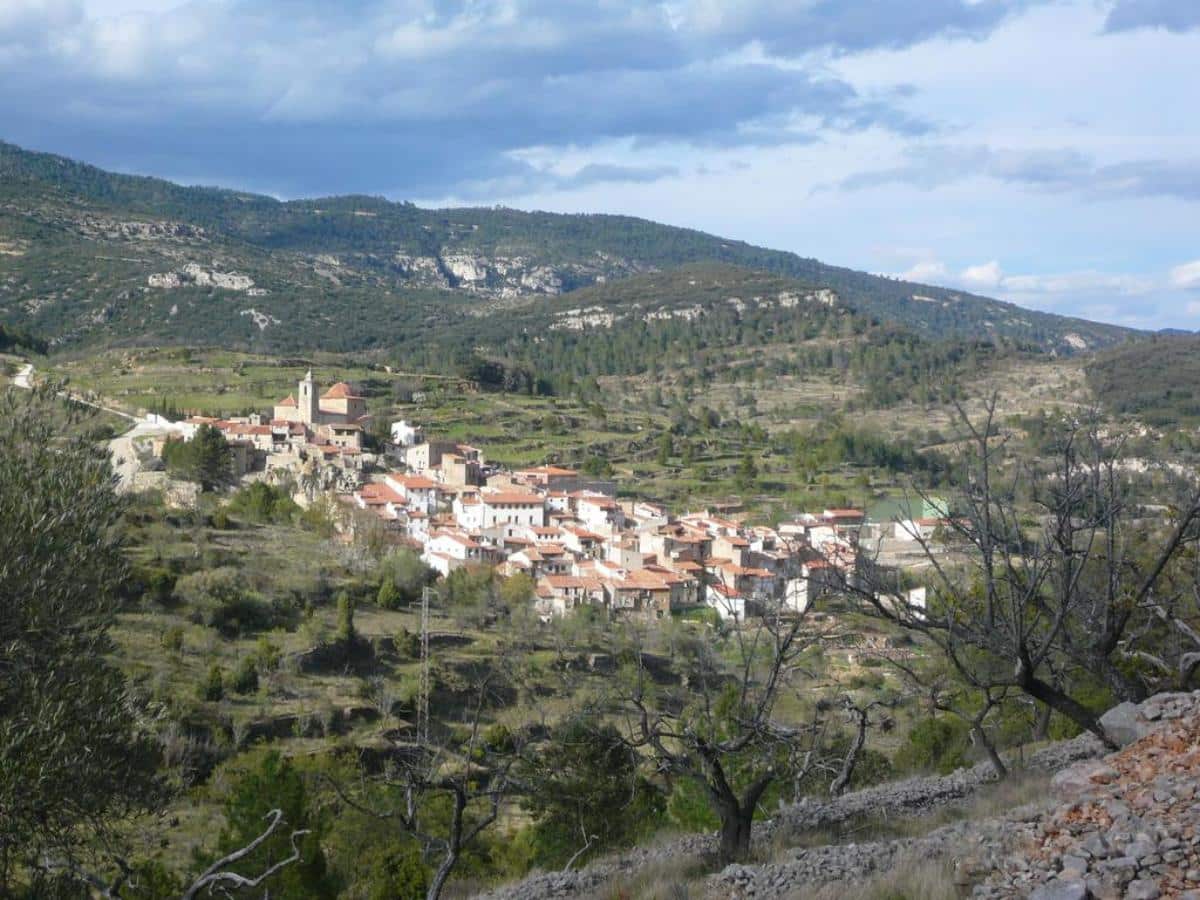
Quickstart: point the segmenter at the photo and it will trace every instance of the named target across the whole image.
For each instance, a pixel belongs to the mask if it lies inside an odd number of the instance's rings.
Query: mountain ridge
[[[1137,334],[1131,329],[1029,310],[993,298],[871,274],[694,230],[611,214],[567,214],[475,207],[436,210],[365,195],[289,200],[222,188],[183,186],[159,178],[111,173],[90,165],[0,142],[0,249],[8,275],[0,280],[0,320],[40,332],[59,345],[181,339],[203,325],[219,342],[259,348],[365,349],[385,345],[403,328],[436,326],[460,316],[505,311],[514,301],[567,294],[592,285],[693,264],[723,264],[790,278],[809,287],[829,289],[857,313],[896,323],[929,338],[1006,339],[1066,353],[1111,346]],[[328,329],[350,310],[365,319],[364,328],[330,340]]]

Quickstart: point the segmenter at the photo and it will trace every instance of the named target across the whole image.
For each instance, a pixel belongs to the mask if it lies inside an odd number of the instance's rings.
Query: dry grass
[[[636,871],[613,881],[594,892],[580,895],[583,900],[700,900],[703,896],[703,878],[708,873],[703,861],[693,856],[681,856],[666,859],[641,867]]]
[[[922,837],[941,827],[961,821],[979,821],[998,817],[1016,808],[1039,801],[1048,796],[1050,777],[1042,773],[1015,771],[1004,781],[984,786],[972,796],[956,803],[947,804],[923,815],[877,814],[852,818],[833,826],[796,832],[780,828],[773,836],[766,857],[773,862],[787,862],[795,848],[816,847],[840,844]]]
[[[952,868],[948,863],[925,860],[914,857],[905,860],[888,872],[877,876],[867,881],[848,885],[841,883],[831,883],[816,890],[802,889],[788,895],[791,900],[846,900],[849,896],[859,900],[957,900],[962,896],[954,882]]]

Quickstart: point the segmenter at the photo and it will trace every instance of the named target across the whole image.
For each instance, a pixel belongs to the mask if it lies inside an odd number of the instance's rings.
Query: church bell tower
[[[299,382],[297,404],[302,422],[307,425],[314,425],[319,423],[319,402],[311,370],[309,370],[303,380]]]

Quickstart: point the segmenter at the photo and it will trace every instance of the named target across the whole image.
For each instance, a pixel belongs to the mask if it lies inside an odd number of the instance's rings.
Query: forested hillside
[[[1159,335],[1147,341],[1132,343],[1101,355],[1086,368],[1088,381],[1097,397],[1114,413],[1134,416],[1152,426],[1193,425],[1200,422],[1200,337],[1192,335]]]
[[[481,314],[500,336],[511,308],[536,298],[570,297],[591,285],[697,263],[735,265],[834,291],[844,307],[929,337],[1018,341],[1061,352],[1117,344],[1132,333],[1126,329],[1030,311],[999,301],[826,265],[816,260],[633,218],[602,215],[562,215],[497,208],[429,210],[366,196],[284,202],[243,192],[180,186],[157,179],[114,174],[76,162],[0,143],[0,321],[28,328],[60,345],[196,340],[249,349],[359,349],[389,346],[403,337],[439,331]],[[679,302],[692,302],[685,280],[672,284],[642,283],[670,290]],[[559,303],[529,306],[527,316],[558,311]]]

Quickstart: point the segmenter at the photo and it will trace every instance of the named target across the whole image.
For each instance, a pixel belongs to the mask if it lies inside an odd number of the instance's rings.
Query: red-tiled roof
[[[276,405],[280,407],[296,407],[297,403],[293,395],[289,395],[288,397],[281,401]]]
[[[354,393],[350,385],[345,382],[338,382],[322,395],[322,399],[361,399],[361,396]]]

